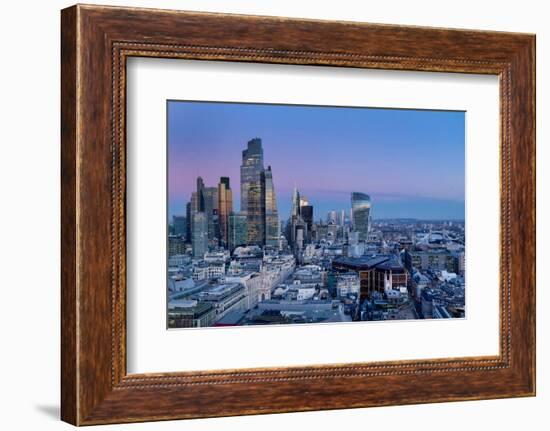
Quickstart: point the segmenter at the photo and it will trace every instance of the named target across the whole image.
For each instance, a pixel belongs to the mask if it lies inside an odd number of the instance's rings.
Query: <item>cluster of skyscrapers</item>
[[[200,176],[196,181],[196,189],[192,193],[186,209],[186,221],[185,234],[192,247],[193,256],[199,258],[212,248],[222,247],[231,251],[239,246],[248,245],[283,249],[288,246],[295,255],[299,255],[306,245],[318,240],[318,225],[314,223],[314,208],[295,186],[292,196],[291,214],[285,226],[280,226],[276,196],[271,166],[264,167],[264,156],[261,138],[254,138],[247,143],[247,147],[242,151],[242,159],[240,169],[240,210],[233,209],[233,195],[229,177],[221,177],[216,187],[207,187]],[[350,220],[354,233],[351,237],[352,241],[366,241],[369,233],[371,220],[371,205],[370,196],[354,191],[351,195],[351,213]],[[329,217],[333,216],[334,220],[327,220],[328,224],[335,224],[337,219],[342,218],[338,224],[344,225],[345,213],[343,209],[341,212],[331,211]],[[174,223],[178,223],[178,217],[174,217]]]
[[[314,221],[314,207],[296,186],[293,190],[289,217],[280,224],[272,168],[265,165],[261,138],[253,138],[242,152],[240,171],[240,209],[235,210],[230,177],[222,176],[216,186],[208,187],[199,176],[186,209],[186,217],[174,216],[171,227],[168,256],[169,327],[190,327],[385,320],[464,317],[464,224],[442,221],[418,221],[405,219],[372,221],[372,203],[369,195],[352,191],[349,210],[330,210],[325,218]]]
[[[187,228],[187,238],[191,239],[194,257],[201,257],[208,250],[209,246],[221,246],[232,250],[240,245],[277,246],[279,239],[280,231],[273,177],[271,166],[264,167],[262,140],[256,137],[248,142],[246,149],[242,151],[242,163],[240,168],[241,184],[241,192],[240,211],[235,211],[233,207],[233,197],[229,177],[221,177],[217,187],[206,187],[201,177],[197,178],[196,189],[192,194],[186,210]]]
[[[306,197],[301,194],[296,187],[293,192],[291,214],[286,227],[286,237],[288,244],[296,255],[300,254],[306,245],[317,242],[328,235],[334,239],[339,236],[344,237],[348,244],[353,245],[359,241],[363,243],[367,241],[371,225],[371,201],[369,195],[358,192],[351,192],[351,200],[350,223],[346,223],[346,210],[337,211],[332,209],[327,215],[326,223],[314,223],[314,209]]]

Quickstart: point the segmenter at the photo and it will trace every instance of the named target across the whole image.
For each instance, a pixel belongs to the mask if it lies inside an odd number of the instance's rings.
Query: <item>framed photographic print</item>
[[[80,5],[62,10],[62,420],[78,425],[330,409],[535,395],[535,53],[534,35]]]

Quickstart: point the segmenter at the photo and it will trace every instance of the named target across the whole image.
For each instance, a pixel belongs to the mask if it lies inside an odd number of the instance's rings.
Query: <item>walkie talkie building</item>
[[[371,201],[370,196],[364,193],[356,192],[351,193],[352,218],[353,228],[359,235],[359,241],[365,241],[367,240],[370,227],[370,219]]]

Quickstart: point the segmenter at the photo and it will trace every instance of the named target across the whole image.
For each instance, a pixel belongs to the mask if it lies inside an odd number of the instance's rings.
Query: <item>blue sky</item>
[[[332,209],[349,211],[351,191],[363,192],[371,195],[374,218],[464,219],[465,167],[465,112],[283,105],[168,101],[168,179],[169,215],[183,214],[198,175],[202,176],[207,186],[216,186],[220,176],[229,176],[234,196],[234,209],[239,209],[241,152],[251,138],[260,137],[263,142],[265,166],[271,165],[281,220],[288,219],[292,189],[295,185],[314,207],[316,221]]]

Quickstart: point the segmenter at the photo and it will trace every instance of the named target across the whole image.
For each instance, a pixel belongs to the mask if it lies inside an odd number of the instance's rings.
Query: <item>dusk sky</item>
[[[280,220],[289,218],[292,191],[295,184],[314,208],[314,220],[325,219],[328,211],[345,209],[349,213],[351,192],[364,192],[371,196],[373,218],[464,219],[465,179],[465,112],[283,105],[168,101],[168,215],[185,214],[185,206],[195,188],[196,176],[202,176],[207,187],[217,186],[220,176],[230,176],[234,210],[239,210],[241,153],[251,138],[262,138],[265,168],[271,164]]]

